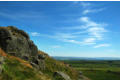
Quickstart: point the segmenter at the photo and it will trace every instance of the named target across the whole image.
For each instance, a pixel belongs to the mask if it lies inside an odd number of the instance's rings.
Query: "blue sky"
[[[28,2],[9,2],[5,1],[5,2],[0,1],[0,26],[8,26],[10,25],[15,26],[25,31],[29,34],[31,38],[38,47],[39,49],[44,51],[48,53],[49,55],[54,56],[64,56],[85,57],[120,57],[120,35],[119,37],[120,31],[120,20],[119,16],[120,12],[120,2],[112,2],[114,1],[108,2],[102,2],[96,1],[98,2],[90,1],[92,2],[85,1],[87,2],[79,1],[60,1],[62,2],[56,1],[46,1],[32,2],[34,1]]]

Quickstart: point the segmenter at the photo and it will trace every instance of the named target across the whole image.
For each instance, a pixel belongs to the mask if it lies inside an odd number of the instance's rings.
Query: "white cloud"
[[[92,6],[92,4],[88,2],[80,1],[73,1],[73,4],[83,6],[81,7],[86,8]]]
[[[85,41],[83,42],[88,43],[94,43],[96,39],[94,38],[87,38],[83,40]]]
[[[83,28],[93,27],[96,26],[101,25],[89,19],[89,17],[81,17],[79,20],[79,21],[84,23]]]
[[[88,17],[82,17],[80,18],[79,18],[78,22],[82,24],[81,25],[74,27],[69,27],[61,29],[66,31],[62,32],[57,32],[51,35],[36,33],[38,32],[34,32],[33,31],[32,36],[41,36],[55,39],[59,40],[59,41],[71,43],[81,45],[93,45],[97,44],[97,42],[102,40],[106,37],[104,37],[105,32],[107,32],[107,30],[105,28],[106,24],[102,23],[99,23],[92,20]],[[95,48],[104,46],[102,45],[98,46],[95,46]],[[67,32],[68,31],[70,32]],[[66,32],[68,33],[65,33]],[[57,46],[56,47],[57,49]]]
[[[108,31],[104,28],[106,25],[107,24],[103,24],[95,22],[91,20],[87,17],[82,17],[81,16],[80,21],[84,23],[83,28],[87,30],[85,31],[87,31],[89,35],[97,39],[98,40],[99,40],[103,39],[105,31],[106,32]]]
[[[70,43],[79,44],[80,44],[80,42],[74,39],[79,37],[78,36],[74,35],[71,33],[56,33],[56,34],[52,36],[54,38],[61,41]]]
[[[40,36],[40,33],[36,32],[31,32],[31,35],[34,36]]]
[[[67,27],[66,30],[74,30],[75,31],[76,30],[78,32],[72,32],[71,35],[76,38],[79,38],[79,40],[82,35],[88,35],[85,37],[81,39],[83,40],[80,40],[76,41],[73,37],[72,40],[65,40],[65,42],[69,42],[79,44],[87,45],[91,45],[96,44],[96,42],[104,39],[105,37],[104,36],[105,32],[107,32],[109,31],[104,28],[108,25],[104,23],[99,23],[92,20],[88,17],[82,17],[77,20],[81,23],[83,23],[79,26],[71,27]]]
[[[109,47],[111,45],[109,44],[100,44],[93,47],[96,48],[105,47]]]
[[[104,10],[106,8],[102,8],[98,9],[85,9],[82,14],[85,15],[89,13],[96,13]]]
[[[68,39],[75,38],[78,36],[75,36],[69,33],[57,33],[52,37],[56,38],[60,39],[58,38],[62,39],[60,38],[64,39]]]
[[[89,13],[93,11],[91,10],[87,9],[83,11],[83,13],[84,15]]]
[[[73,39],[65,39],[62,41],[67,42],[77,44],[81,44],[81,42],[79,41],[77,41]]]
[[[92,27],[94,28],[89,28],[88,30],[89,34],[96,38],[98,40],[102,40],[104,36],[103,37],[104,34],[102,33],[107,32],[104,28],[96,27]]]
[[[91,6],[93,4],[86,2],[82,2],[79,4],[85,8]]]
[[[90,21],[88,17],[82,17],[81,16],[80,21],[84,22],[88,23],[86,22],[90,22]]]
[[[51,38],[59,40],[65,42],[73,43],[78,44],[80,44],[80,42],[75,40],[72,39],[74,39],[78,37],[79,36],[74,35],[70,33],[56,33],[53,35],[39,34],[41,33],[36,32],[32,32],[31,35],[34,36],[39,36]]]

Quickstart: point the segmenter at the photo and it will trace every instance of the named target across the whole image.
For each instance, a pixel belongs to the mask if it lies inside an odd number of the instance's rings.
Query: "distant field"
[[[71,60],[65,60],[64,62],[69,64],[73,67],[80,71],[82,71],[83,75],[87,76],[89,79],[96,80],[120,80],[120,61],[86,61],[80,60],[81,61],[76,60],[78,61],[73,60],[75,61]]]

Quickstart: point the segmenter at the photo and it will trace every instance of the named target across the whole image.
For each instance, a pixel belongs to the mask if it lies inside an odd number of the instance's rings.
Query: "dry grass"
[[[0,55],[6,57],[7,55],[0,47]]]
[[[17,60],[18,61],[24,65],[30,68],[32,68],[32,67],[29,63],[29,62],[23,60],[17,57],[13,56],[8,56],[8,58]]]
[[[31,68],[33,67],[29,64],[30,63],[19,58],[14,56],[10,56],[7,54],[0,48],[0,55],[6,57],[8,57],[10,59],[14,59],[18,61],[24,65],[30,68]]]

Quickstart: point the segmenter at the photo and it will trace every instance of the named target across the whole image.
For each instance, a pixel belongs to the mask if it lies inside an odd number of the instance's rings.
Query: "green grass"
[[[57,80],[62,78],[58,77],[54,77],[53,74],[54,72],[59,71],[63,72],[69,75],[71,79],[78,79],[78,72],[74,69],[70,67],[69,67],[62,62],[54,60],[54,59],[48,56],[47,56],[45,60],[46,66],[45,64],[46,68],[43,72],[48,75],[53,79],[57,79]]]
[[[63,61],[65,62],[72,65],[74,67],[91,67],[95,68],[93,67],[97,68],[101,67],[99,68],[112,67],[120,67],[120,61],[111,61],[113,62],[107,61],[84,61],[82,60],[78,61],[74,61],[67,60]]]
[[[21,64],[18,60],[12,59],[10,59],[6,58],[5,63],[2,65],[3,71],[2,75],[0,75],[0,79],[7,80],[41,80],[43,76],[39,74],[37,73],[39,72],[37,72],[33,69]]]
[[[83,72],[83,75],[87,76],[89,79],[96,80],[120,80],[120,74],[115,73],[112,72],[119,72],[120,73],[120,67],[119,69],[120,64],[120,61],[81,61],[83,60],[79,61],[77,61],[67,60],[63,62],[67,63],[70,64],[70,65],[78,70]],[[112,71],[110,72],[107,71]]]
[[[107,71],[102,70],[88,71],[87,70],[85,71],[86,70],[82,71],[84,75],[90,78],[90,79],[97,80],[119,80],[120,78],[120,76],[116,74],[105,72]]]

